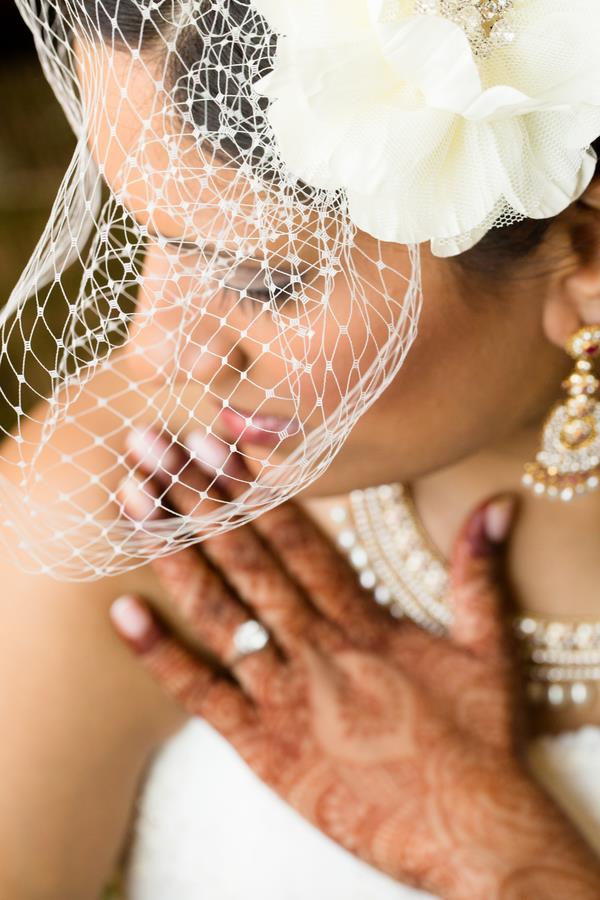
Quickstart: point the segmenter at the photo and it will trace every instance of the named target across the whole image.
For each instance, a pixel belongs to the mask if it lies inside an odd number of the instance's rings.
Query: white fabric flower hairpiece
[[[268,115],[279,154],[293,176],[316,188],[345,192],[350,217],[356,226],[381,240],[409,244],[431,241],[432,252],[439,256],[457,255],[475,245],[490,229],[527,218],[542,219],[556,216],[583,194],[593,177],[597,158],[590,145],[600,134],[600,2],[594,0],[285,0],[254,0],[255,6],[279,37],[273,71],[255,84],[257,92],[272,100]]]

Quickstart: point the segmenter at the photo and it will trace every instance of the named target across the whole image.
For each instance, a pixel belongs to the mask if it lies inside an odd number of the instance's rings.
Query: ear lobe
[[[545,303],[543,314],[543,328],[547,339],[557,347],[564,349],[568,339],[581,327],[582,322],[576,306],[572,303],[564,292],[564,285],[562,291],[558,289]]]
[[[571,336],[583,326],[600,324],[600,179],[595,179],[579,201],[570,208],[562,229],[554,235],[560,252],[563,241],[568,243],[564,265],[550,284],[544,307],[543,322],[544,331],[549,341],[563,349]]]
[[[546,302],[544,313],[544,329],[547,337],[555,344],[563,348],[570,337],[578,330],[586,325],[600,325],[600,259],[594,264],[582,265],[558,282]]]
[[[581,197],[580,202],[589,208],[600,211],[600,177],[598,177],[593,180],[591,184]]]

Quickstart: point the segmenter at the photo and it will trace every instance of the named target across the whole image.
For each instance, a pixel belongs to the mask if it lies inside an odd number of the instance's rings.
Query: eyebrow
[[[185,247],[205,253],[212,257],[220,255],[237,264],[237,268],[241,268],[249,263],[256,263],[262,268],[264,267],[265,257],[249,256],[239,259],[234,251],[226,249],[220,249],[215,245],[208,241],[201,242],[187,241],[184,237],[180,238],[173,236],[165,235],[154,228],[147,225],[137,222],[138,227],[147,235],[160,241],[173,246]]]
[[[151,226],[138,224],[142,231],[149,236],[170,245],[197,250],[212,256],[223,256],[242,265],[246,262],[253,262],[262,263],[263,260],[254,256],[250,256],[245,259],[239,260],[235,252],[227,249],[220,249],[215,245],[207,241],[199,242],[186,240],[185,237],[180,238],[163,234]]]

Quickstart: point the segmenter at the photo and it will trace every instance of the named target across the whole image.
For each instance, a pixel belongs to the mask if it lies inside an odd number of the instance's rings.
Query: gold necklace
[[[331,508],[330,517],[336,528],[338,544],[356,570],[362,586],[372,591],[376,602],[385,607],[396,619],[406,616],[433,634],[445,635],[453,617],[448,603],[449,575],[447,563],[432,542],[419,519],[409,487],[398,484],[351,492],[349,506],[338,504]],[[600,622],[550,620],[524,613],[513,620],[514,631],[522,650],[527,673],[527,693],[532,702],[559,706],[567,704],[585,705],[596,699],[600,678]]]

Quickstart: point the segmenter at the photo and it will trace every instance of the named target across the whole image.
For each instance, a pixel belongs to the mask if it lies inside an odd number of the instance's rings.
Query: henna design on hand
[[[507,599],[501,584],[501,545],[486,533],[487,503],[474,512],[458,535],[451,565],[454,623],[449,640],[433,637],[407,621],[395,621],[378,608],[356,582],[354,573],[307,516],[291,503],[267,513],[254,524],[208,540],[200,546],[154,564],[200,644],[217,659],[219,670],[188,649],[137,599],[129,600],[148,616],[148,632],[142,640],[116,621],[118,630],[168,692],[193,715],[202,716],[223,734],[258,776],[309,821],[354,854],[392,877],[452,900],[591,900],[600,896],[600,866],[570,822],[533,779],[524,762],[524,709],[517,663],[505,612]],[[228,647],[233,627],[251,616],[264,621],[273,636],[266,648],[229,666]],[[186,514],[208,480],[198,467],[188,467],[169,493],[171,505]]]

